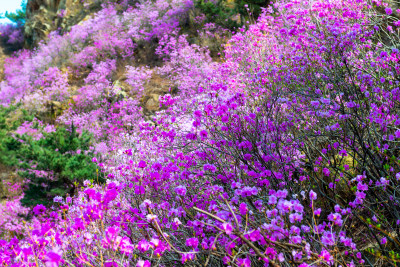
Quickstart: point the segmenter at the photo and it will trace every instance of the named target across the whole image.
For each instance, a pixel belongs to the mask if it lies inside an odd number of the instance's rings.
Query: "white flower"
[[[149,214],[147,215],[146,216],[147,220],[151,221],[156,219],[157,217],[157,215]]]

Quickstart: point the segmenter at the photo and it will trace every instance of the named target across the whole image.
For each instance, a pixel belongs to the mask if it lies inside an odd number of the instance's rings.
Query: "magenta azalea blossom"
[[[33,211],[35,215],[39,215],[43,214],[46,210],[46,207],[42,204],[40,204],[38,205],[33,208]]]

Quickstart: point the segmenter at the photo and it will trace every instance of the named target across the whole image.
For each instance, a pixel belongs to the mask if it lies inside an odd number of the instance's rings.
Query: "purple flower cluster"
[[[65,35],[52,34],[48,43],[31,52],[23,51],[6,62],[5,79],[0,86],[0,97],[3,105],[21,103],[25,107],[44,107],[51,101],[62,102],[66,107],[56,121],[60,124],[74,124],[79,131],[87,130],[93,133],[99,156],[93,159],[109,179],[103,186],[86,181],[76,196],[66,198],[56,197],[52,207],[37,206],[31,211],[33,218],[27,225],[15,219],[15,234],[7,234],[0,242],[0,261],[6,265],[159,266],[199,265],[204,266],[374,266],[379,252],[378,260],[393,264],[398,260],[392,250],[400,249],[400,183],[400,149],[398,144],[400,136],[400,51],[388,48],[399,43],[398,32],[382,39],[382,26],[393,22],[392,10],[384,3],[385,15],[362,0],[308,1],[287,0],[274,3],[264,10],[256,22],[233,33],[225,46],[222,60],[213,60],[207,48],[191,43],[179,28],[193,10],[194,2],[178,0],[145,1],[121,11],[118,4],[103,5],[103,10]],[[157,42],[155,54],[164,61],[159,67],[126,66],[126,77],[132,91],[122,93],[113,80],[121,61],[134,59],[138,42]],[[161,110],[148,120],[144,118],[140,100],[153,74],[167,79],[172,89],[160,97]],[[34,129],[27,123],[17,130],[39,137],[45,126]],[[83,78],[78,88],[71,86],[70,75]],[[0,222],[1,230],[14,231]],[[13,215],[0,215],[0,221]],[[204,25],[204,32],[212,26]]]

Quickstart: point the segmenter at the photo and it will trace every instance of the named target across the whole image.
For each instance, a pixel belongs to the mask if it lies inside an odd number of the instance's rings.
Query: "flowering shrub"
[[[131,57],[136,46],[135,42],[142,40],[150,40],[154,38],[160,38],[162,35],[177,29],[180,21],[185,19],[187,12],[193,5],[191,1],[183,1],[179,0],[173,1],[159,0],[155,2],[147,1],[138,4],[136,8],[127,8],[123,15],[119,17],[116,4],[110,3],[92,18],[79,25],[75,25],[68,34],[61,35],[56,32],[50,34],[48,42],[42,45],[31,55],[26,51],[22,51],[19,56],[8,60],[4,71],[6,78],[0,86],[0,102],[4,105],[12,101],[21,101],[21,97],[32,92],[34,94],[23,102],[34,105],[33,103],[44,96],[38,94],[38,85],[44,72],[51,71],[51,66],[60,69],[68,64],[73,64],[78,71],[101,62],[103,58],[115,59],[123,57]]]
[[[70,162],[59,159],[82,155],[75,149],[59,149],[67,142],[57,132],[68,133],[59,126],[56,131],[40,136],[28,121],[13,134],[25,133],[24,153],[25,177],[36,177],[40,182],[52,184],[54,177],[79,177],[81,188],[74,188],[74,196],[65,194],[67,189],[52,192],[53,203],[35,205],[31,212],[33,226],[22,228],[17,239],[6,233],[0,249],[0,261],[6,264],[138,266],[177,266],[190,265],[213,266],[360,266],[395,265],[400,259],[399,181],[400,177],[398,141],[400,137],[398,59],[399,25],[389,5],[378,1],[279,1],[264,9],[257,21],[234,34],[224,48],[224,57],[218,62],[213,61],[207,48],[191,43],[189,37],[176,29],[184,21],[193,5],[191,1],[144,1],[118,12],[114,5],[106,5],[95,17],[63,36],[55,35],[35,52],[22,52],[10,61],[1,90],[5,105],[19,101],[25,106],[36,99],[28,96],[41,92],[45,101],[62,101],[69,105],[57,119],[57,124],[77,127],[77,133],[93,133],[93,148],[83,141],[92,161],[107,178],[106,184],[95,184],[96,170],[75,173],[81,161],[87,162],[88,156]],[[131,91],[122,93],[113,81],[122,62],[133,58],[138,40],[158,45],[155,53],[164,60],[163,65],[152,68],[130,64],[124,74]],[[144,120],[139,102],[153,73],[167,79],[172,86],[168,94],[160,96],[161,110],[148,120]],[[70,91],[68,75],[61,71],[63,63],[57,56],[70,62],[70,74],[81,78],[81,87]],[[36,157],[29,157],[37,152],[43,162],[56,158],[56,164],[40,165]],[[50,56],[47,62],[40,60],[45,51]],[[92,149],[101,155],[92,159]]]
[[[12,44],[16,46],[18,46],[22,44],[24,39],[23,38],[22,28],[13,24],[2,24],[0,27],[1,37],[6,40],[3,41],[8,44]]]
[[[2,215],[0,218],[0,237],[3,238],[9,239],[13,236],[23,234],[24,229],[23,220],[22,216],[26,216],[29,212],[29,208],[22,206],[20,202],[21,197],[17,197],[0,204],[0,210]]]

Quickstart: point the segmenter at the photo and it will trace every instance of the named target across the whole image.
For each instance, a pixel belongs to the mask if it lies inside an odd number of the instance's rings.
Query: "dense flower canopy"
[[[394,264],[400,261],[400,91],[399,11],[382,1],[344,0],[279,0],[265,8],[257,20],[233,32],[202,22],[202,16],[196,17],[203,38],[227,38],[219,59],[211,57],[208,47],[193,43],[184,29],[196,5],[191,0],[140,1],[134,8],[125,1],[119,4],[105,2],[101,11],[63,35],[52,33],[48,41],[32,51],[21,51],[7,60],[0,88],[0,103],[6,107],[17,105],[32,113],[45,112],[50,102],[62,103],[65,107],[53,122],[26,122],[14,133],[38,139],[54,131],[54,125],[72,125],[80,132],[89,131],[94,137],[93,149],[98,155],[93,161],[107,178],[105,185],[89,179],[80,185],[74,196],[55,196],[52,206],[37,205],[30,212],[15,199],[6,202],[32,217],[25,222],[17,213],[5,212],[0,214],[0,262],[6,266],[58,266],[62,265],[89,266],[278,266],[376,266],[383,263]],[[157,75],[167,80],[170,88],[158,99],[161,110],[149,117],[145,116],[140,99],[145,98],[145,89]],[[135,59],[143,44],[153,47],[159,62],[151,66],[136,64]],[[126,62],[126,82],[132,90],[124,93],[113,78],[120,68],[120,62]],[[72,84],[71,77],[83,77],[80,85]]]

